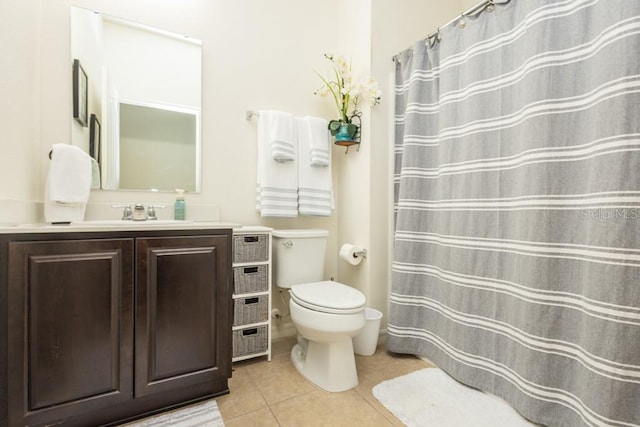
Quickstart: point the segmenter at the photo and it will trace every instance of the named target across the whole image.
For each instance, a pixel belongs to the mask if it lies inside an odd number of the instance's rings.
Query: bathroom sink
[[[80,221],[71,223],[70,226],[88,227],[95,226],[142,226],[165,225],[169,225],[188,224],[194,222],[187,220],[147,220],[143,221],[123,220],[89,220],[87,221]]]

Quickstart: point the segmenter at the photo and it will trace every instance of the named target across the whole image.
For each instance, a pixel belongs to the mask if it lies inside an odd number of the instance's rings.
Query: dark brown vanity
[[[193,226],[182,229],[153,228],[129,230],[113,227],[106,230],[61,229],[0,234],[0,426],[91,426],[115,424],[200,400],[228,393],[227,379],[231,377],[232,339],[231,228]]]

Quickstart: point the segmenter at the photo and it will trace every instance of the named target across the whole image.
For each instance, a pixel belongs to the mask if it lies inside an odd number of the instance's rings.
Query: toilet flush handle
[[[286,240],[288,241],[282,242],[282,245],[286,246],[285,247],[289,248],[293,247],[293,242],[290,240]]]

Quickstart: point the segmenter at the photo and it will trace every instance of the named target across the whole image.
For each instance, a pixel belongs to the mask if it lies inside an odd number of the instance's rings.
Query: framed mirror
[[[191,192],[201,192],[201,42],[196,39],[81,8],[71,6],[71,61],[80,63],[87,77],[87,105],[89,115],[95,115],[100,125],[100,156],[101,188],[107,190],[129,190],[174,191],[179,187]],[[73,118],[72,125],[72,145],[89,148],[90,131]]]

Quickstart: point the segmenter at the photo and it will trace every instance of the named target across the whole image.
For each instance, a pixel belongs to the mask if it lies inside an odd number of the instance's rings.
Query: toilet
[[[292,320],[298,332],[298,342],[292,349],[291,358],[294,365],[301,375],[319,387],[330,392],[338,392],[350,389],[358,385],[358,381],[352,339],[365,327],[365,296],[355,288],[333,281],[323,281],[325,250],[328,230],[273,230],[273,248],[274,283],[280,288],[288,289],[290,294],[289,306]]]

